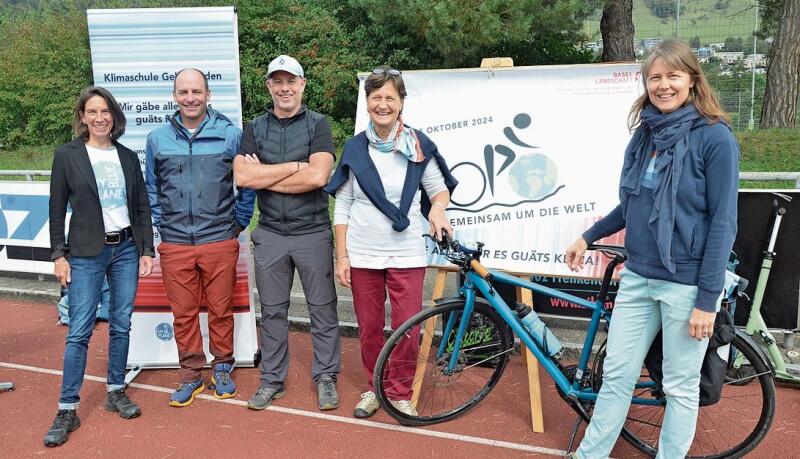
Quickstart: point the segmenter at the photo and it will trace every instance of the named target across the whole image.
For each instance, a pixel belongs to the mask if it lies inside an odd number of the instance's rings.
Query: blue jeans
[[[603,381],[590,422],[577,453],[579,458],[606,458],[610,455],[626,419],[635,385],[639,378],[644,359],[658,330],[663,329],[663,388],[667,401],[658,444],[658,458],[684,458],[694,438],[699,399],[700,370],[708,344],[708,339],[700,341],[688,335],[688,323],[695,305],[698,287],[659,280],[647,279],[625,268],[621,273],[621,278],[608,336],[607,353],[604,364]]]
[[[84,378],[87,356],[88,344],[93,332],[104,279],[107,278],[110,290],[108,367],[107,386],[108,391],[123,388],[128,354],[131,318],[138,282],[139,253],[135,243],[130,238],[116,245],[106,245],[98,255],[90,257],[71,257],[69,261],[71,269],[71,282],[69,286],[69,327],[64,355],[64,367],[59,409],[77,409],[80,400],[79,393]]]

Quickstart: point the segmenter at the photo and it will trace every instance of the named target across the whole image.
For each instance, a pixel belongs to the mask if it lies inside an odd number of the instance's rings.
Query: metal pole
[[[738,92],[737,118],[736,129],[736,131],[740,130],[741,116],[741,101],[742,95],[740,91],[736,91]]]
[[[680,38],[680,6],[681,4],[680,0],[677,0],[676,17],[676,30],[675,34],[676,38]]]
[[[751,94],[750,117],[748,125],[748,130],[754,130],[754,108],[755,88],[756,66],[756,61],[755,63],[757,48],[757,37],[759,13],[758,14],[759,5],[757,0],[755,9],[756,13],[754,35],[753,56],[752,54],[751,65],[752,74],[751,85]]]

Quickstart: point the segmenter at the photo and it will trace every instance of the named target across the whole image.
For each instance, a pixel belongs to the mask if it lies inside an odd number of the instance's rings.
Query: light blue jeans
[[[98,255],[91,257],[71,257],[69,261],[71,270],[71,282],[69,286],[69,328],[64,355],[64,367],[59,409],[77,409],[80,400],[79,393],[83,381],[87,358],[88,346],[95,324],[98,304],[100,300],[103,281],[107,278],[110,290],[108,368],[107,387],[108,391],[124,388],[124,380],[128,354],[132,311],[138,284],[139,253],[135,243],[130,238],[115,245],[106,245]]]
[[[657,458],[684,458],[693,442],[698,411],[700,371],[708,343],[707,339],[700,341],[688,335],[688,323],[695,304],[698,287],[659,280],[647,279],[625,268],[622,273],[608,335],[607,354],[604,362],[603,379],[591,420],[577,453],[579,458],[608,458],[619,436],[629,409],[634,388],[639,378],[644,359],[653,340],[659,329],[663,329],[663,390],[666,395],[667,403],[659,439]]]

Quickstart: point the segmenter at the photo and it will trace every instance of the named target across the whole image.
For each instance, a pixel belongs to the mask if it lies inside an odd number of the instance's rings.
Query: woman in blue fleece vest
[[[632,106],[628,124],[635,132],[626,150],[619,188],[620,205],[585,232],[566,251],[567,265],[575,272],[582,267],[582,255],[590,243],[625,229],[625,245],[629,258],[623,271],[609,332],[603,379],[591,422],[574,457],[585,458],[608,457],[621,431],[645,355],[659,329],[663,329],[663,388],[667,403],[659,440],[658,458],[685,458],[693,440],[698,410],[700,371],[722,292],[726,265],[736,235],[739,147],[727,123],[727,119],[689,46],[682,41],[668,40],[657,45],[641,65],[645,92]]]

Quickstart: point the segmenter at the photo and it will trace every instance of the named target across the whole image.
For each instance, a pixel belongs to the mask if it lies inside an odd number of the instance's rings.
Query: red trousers
[[[373,374],[378,356],[384,344],[385,306],[387,289],[391,306],[391,328],[396,329],[412,316],[421,310],[425,267],[419,268],[398,268],[376,269],[351,268],[351,282],[355,314],[358,322],[362,359],[369,386],[369,390],[373,391]],[[393,352],[393,359],[389,362],[387,380],[394,382],[385,389],[392,400],[408,400],[411,396],[411,388],[416,367],[407,363],[416,361],[419,347],[419,329],[412,333],[411,340],[404,340],[402,345]]]
[[[239,244],[237,238],[199,245],[186,245],[162,242],[158,247],[162,277],[174,317],[173,327],[178,350],[180,366],[179,375],[181,382],[190,382],[201,378],[201,370],[206,363],[199,318],[201,302],[208,306],[209,349],[214,358],[212,364],[223,363],[234,363],[234,343],[233,290],[236,280],[236,265],[239,253]]]

